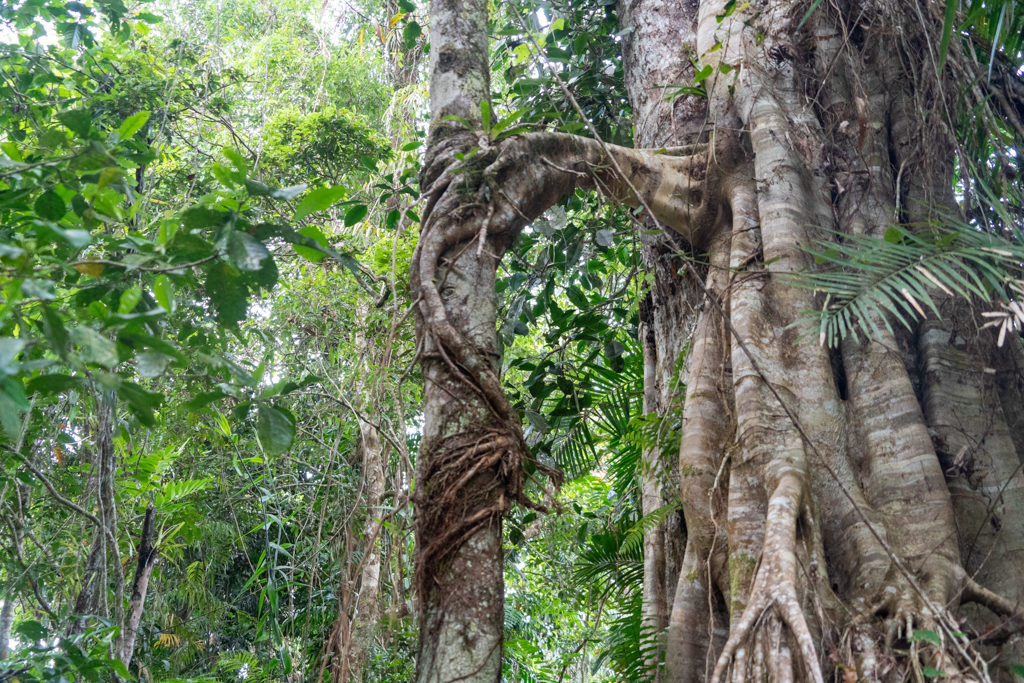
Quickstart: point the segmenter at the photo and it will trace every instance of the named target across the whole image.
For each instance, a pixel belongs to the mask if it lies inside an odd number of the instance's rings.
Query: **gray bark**
[[[154,545],[154,529],[155,509],[151,502],[147,507],[137,552],[138,556],[137,564],[130,601],[128,619],[119,649],[119,657],[126,667],[131,663],[139,627],[144,608],[150,578],[159,556],[158,550]]]
[[[4,599],[2,607],[0,610],[0,662],[8,660],[10,651],[10,636],[13,624],[15,602],[13,598],[9,596]]]

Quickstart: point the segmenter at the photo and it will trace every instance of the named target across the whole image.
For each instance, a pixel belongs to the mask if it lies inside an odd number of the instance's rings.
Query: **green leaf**
[[[310,238],[323,247],[330,248],[329,241],[319,228],[315,226],[307,226],[297,231],[297,234]],[[318,262],[327,256],[325,252],[311,247],[293,244],[293,249],[300,255],[313,262]]]
[[[35,223],[40,230],[41,234],[45,234],[64,241],[77,249],[87,246],[92,242],[92,236],[88,231],[80,229],[65,229],[52,222],[39,221]]]
[[[605,248],[611,247],[614,242],[614,235],[611,230],[603,229],[596,232],[595,237],[595,241],[598,246]]]
[[[802,27],[822,2],[822,0],[815,0],[808,10],[806,11],[798,25],[798,29]]]
[[[225,156],[239,172],[244,176],[248,174],[248,162],[238,151],[227,146],[223,151]]]
[[[20,366],[16,358],[25,346],[24,340],[10,337],[0,337],[0,374],[11,375],[17,372]]]
[[[28,620],[20,623],[15,627],[15,631],[20,635],[33,642],[46,638],[49,632],[38,621]]]
[[[415,21],[409,21],[403,29],[403,39],[407,50],[411,50],[415,47],[417,38],[422,34],[422,30],[419,24]]]
[[[130,410],[139,420],[143,424],[150,427],[155,426],[154,410],[158,408],[163,399],[161,394],[147,391],[135,383],[127,381],[121,381],[116,388],[117,395],[126,402]]]
[[[61,112],[57,115],[57,119],[77,136],[83,139],[87,138],[91,126],[92,116],[92,112],[87,109],[80,109]]]
[[[141,287],[137,285],[133,286],[123,291],[119,299],[118,312],[119,315],[125,315],[131,312],[138,304],[142,297],[142,291]]]
[[[946,3],[942,33],[939,50],[938,70],[942,71],[946,59],[948,48],[955,22],[956,16],[956,11],[959,4],[959,0],[947,0]]]
[[[616,340],[612,340],[605,344],[605,355],[610,359],[620,358],[625,351],[625,346],[620,342]]]
[[[922,641],[931,643],[937,646],[941,646],[941,639],[937,632],[933,630],[914,630],[910,637],[910,641]]]
[[[121,140],[127,140],[133,136],[148,122],[150,115],[150,111],[140,111],[126,119],[118,129],[118,135]]]
[[[296,208],[294,219],[300,220],[313,213],[324,210],[343,198],[347,191],[345,187],[341,186],[333,186],[315,189],[304,196],[302,200]]]
[[[360,204],[352,207],[345,213],[344,222],[346,227],[350,227],[358,223],[364,219],[368,213],[368,206]]]
[[[490,103],[487,99],[483,99],[480,103],[481,117],[482,124],[484,132],[489,132],[491,128],[491,107]]]
[[[547,433],[550,429],[548,424],[544,417],[535,411],[530,410],[526,410],[525,415],[531,426],[539,432],[542,433]]]
[[[81,378],[63,374],[48,374],[39,376],[28,381],[27,388],[30,393],[59,394],[65,392],[69,389],[79,386],[82,382]]]
[[[41,217],[51,221],[56,221],[62,218],[67,211],[66,203],[56,192],[49,190],[39,196],[36,200],[34,206],[35,212]]]
[[[254,238],[246,232],[235,230],[229,236],[227,252],[233,264],[242,271],[247,272],[259,271],[263,266],[264,259],[270,258],[270,253],[264,244]]]
[[[219,323],[231,327],[246,317],[248,298],[248,288],[238,275],[230,272],[228,265],[222,262],[217,262],[210,267],[205,284],[205,291],[215,309],[215,318]]]
[[[257,196],[270,196],[272,190],[268,185],[262,182],[246,178],[244,181],[244,185],[250,195]]]
[[[214,210],[203,206],[193,206],[182,212],[181,217],[183,227],[188,231],[198,230],[209,227],[216,227],[222,225],[231,215],[227,212]]]
[[[586,310],[590,307],[590,303],[586,295],[575,285],[566,290],[566,294],[570,301],[578,308],[582,310]]]
[[[21,431],[21,421],[19,415],[21,411],[16,400],[12,397],[8,395],[4,389],[0,387],[0,426],[12,442],[18,437]]]
[[[163,488],[163,492],[159,494],[155,497],[155,502],[158,507],[163,507],[171,503],[194,494],[209,487],[212,479],[206,478],[190,479],[168,482]]]
[[[1024,666],[1015,664],[1009,666],[1010,672],[1019,677],[1024,678]]]
[[[42,316],[40,324],[43,334],[49,343],[52,350],[63,358],[66,357],[69,337],[62,320],[58,314],[48,305],[44,305],[41,310]]]
[[[707,79],[711,75],[713,71],[713,67],[710,65],[706,65],[696,71],[694,78],[694,83],[700,83]]]
[[[524,43],[519,43],[513,50],[513,54],[515,57],[515,65],[519,65],[527,61],[530,57],[529,47]]]
[[[298,196],[308,188],[308,184],[304,183],[296,185],[271,190],[269,196],[275,199],[286,200],[290,200]]]
[[[267,258],[262,261],[262,265],[254,274],[253,278],[258,285],[267,290],[271,289],[277,284],[279,273],[277,266],[273,258]]]
[[[165,274],[160,274],[155,279],[153,285],[154,297],[160,307],[169,312],[173,312],[175,307],[174,292],[174,286],[173,282],[169,276]]]
[[[84,151],[72,159],[70,163],[71,168],[77,171],[82,172],[97,171],[107,167],[118,166],[118,161],[108,150],[102,143],[96,140],[90,140]]]
[[[925,666],[922,668],[922,672],[925,676],[932,677],[943,677],[947,675],[944,671]]]
[[[211,170],[214,176],[221,184],[230,189],[234,189],[237,185],[237,182],[232,171],[223,164],[218,162],[211,165]]]
[[[198,411],[210,404],[227,396],[224,392],[217,391],[205,392],[200,393],[186,403],[185,406],[191,411]]]
[[[257,410],[257,433],[261,443],[266,452],[274,455],[282,453],[290,447],[294,439],[295,433],[295,423],[291,415],[282,410],[265,403],[259,403]]]
[[[148,378],[156,377],[162,375],[169,364],[174,358],[158,351],[148,350],[137,354],[137,370],[140,376]]]
[[[107,661],[109,665],[115,672],[118,676],[123,678],[126,680],[131,680],[131,674],[123,662],[117,659],[111,659]]]
[[[80,347],[80,352],[83,362],[92,363],[108,368],[114,367],[119,361],[116,344],[92,328],[84,326],[79,326],[72,329],[70,334],[71,340],[75,345]]]

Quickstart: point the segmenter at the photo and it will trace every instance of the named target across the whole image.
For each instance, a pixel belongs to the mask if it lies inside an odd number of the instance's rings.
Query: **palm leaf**
[[[884,239],[864,236],[844,236],[842,243],[819,242],[820,249],[814,253],[816,261],[832,268],[826,271],[800,274],[795,284],[826,294],[822,310],[815,312],[821,343],[833,346],[850,334],[858,339],[858,331],[868,337],[878,337],[883,326],[891,332],[893,320],[907,329],[930,312],[937,317],[941,315],[931,292],[990,302],[995,298],[1009,300],[1009,283],[1019,276],[1024,259],[1024,246],[998,237],[965,224],[947,220],[948,227],[917,235],[902,227],[889,227]]]

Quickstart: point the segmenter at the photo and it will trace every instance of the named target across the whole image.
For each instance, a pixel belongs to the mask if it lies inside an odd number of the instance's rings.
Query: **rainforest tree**
[[[1022,102],[1013,64],[1020,44],[998,42],[1015,15],[1011,3],[975,3],[961,16],[955,2],[650,1],[621,0],[616,8],[635,135],[632,148],[559,132],[511,130],[491,116],[487,2],[433,0],[430,21],[430,132],[421,183],[426,204],[412,275],[424,386],[424,422],[416,489],[420,615],[419,681],[500,680],[502,634],[501,518],[515,502],[538,507],[527,494],[538,475],[554,473],[530,452],[499,379],[501,349],[496,335],[495,271],[522,228],[569,194],[590,189],[630,206],[646,228],[642,245],[650,284],[642,310],[646,410],[663,415],[684,399],[677,463],[650,462],[644,471],[644,512],[676,498],[684,508],[685,532],[655,525],[645,541],[644,613],[649,630],[664,634],[664,672],[652,658],[653,675],[672,681],[772,679],[777,680],[901,680],[912,671],[977,679],[1007,676],[1021,660],[1019,632],[1024,625],[1024,499],[1021,352],[1012,312],[996,313],[997,329],[984,329],[979,303],[1012,295],[1018,203]],[[687,338],[691,348],[680,378],[678,361]],[[859,260],[853,274],[826,268]],[[1004,19],[985,21],[994,4]]]

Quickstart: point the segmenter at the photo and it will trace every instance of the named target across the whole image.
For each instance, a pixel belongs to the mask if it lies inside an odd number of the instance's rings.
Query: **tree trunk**
[[[15,602],[13,597],[7,596],[4,600],[0,613],[0,662],[6,661],[9,657],[10,637],[13,624]]]
[[[148,590],[149,580],[159,555],[157,548],[153,545],[155,509],[151,502],[147,506],[138,549],[138,559],[129,606],[129,612],[128,619],[119,650],[119,657],[126,667],[131,663],[135,644]]]
[[[432,5],[432,132],[422,180],[427,205],[413,273],[426,392],[417,504],[421,606],[420,680],[497,681],[500,646],[500,515],[513,499],[523,500],[521,468],[529,456],[497,380],[493,288],[496,263],[522,226],[573,189],[588,186],[643,210],[644,221],[673,230],[676,244],[654,239],[643,246],[654,280],[644,311],[645,409],[663,415],[678,401],[676,375],[684,339],[690,338],[677,474],[685,525],[685,551],[675,574],[670,529],[655,529],[645,541],[645,621],[660,629],[672,599],[665,646],[666,680],[903,680],[929,667],[963,679],[987,680],[992,656],[1002,677],[1020,645],[1001,646],[1024,630],[1024,478],[1020,473],[1019,348],[999,349],[959,303],[938,298],[947,314],[904,333],[881,330],[869,340],[848,336],[837,350],[826,349],[805,313],[823,305],[814,292],[799,285],[798,275],[815,267],[807,249],[841,235],[882,236],[893,221],[914,225],[954,210],[951,126],[944,113],[953,87],[921,53],[939,44],[945,3],[813,3],[787,1],[620,2],[628,87],[637,117],[637,142],[665,153],[629,150],[571,136],[539,132],[494,142],[480,129],[479,104],[487,98],[486,3],[439,0]],[[705,99],[664,102],[664,87],[686,83],[690,58],[710,69]],[[644,513],[675,493],[657,489],[659,460],[650,452],[644,478]],[[473,132],[442,120],[450,113],[469,121]],[[947,59],[968,68],[954,40]]]
[[[354,344],[359,351],[359,358],[366,361],[359,373],[363,379],[350,406],[359,431],[358,452],[361,456],[362,476],[359,505],[362,513],[353,526],[361,524],[362,532],[347,529],[346,556],[351,557],[352,544],[359,543],[362,553],[359,563],[343,563],[339,592],[339,613],[326,644],[326,651],[330,658],[331,679],[335,682],[362,681],[367,654],[371,650],[378,627],[380,582],[382,559],[380,538],[383,525],[382,507],[385,493],[385,473],[380,434],[372,418],[379,404],[376,389],[379,381],[378,370],[387,364],[386,352],[373,338],[365,333],[371,326],[369,301],[361,300],[357,305]]]
[[[361,419],[359,425],[362,456],[366,519],[362,565],[354,612],[351,620],[352,642],[348,668],[350,676],[340,680],[362,682],[362,670],[378,627],[381,560],[381,548],[380,537],[383,521],[381,506],[383,501],[385,484],[380,441],[376,428]]]
[[[94,439],[93,482],[96,489],[96,520],[94,542],[83,569],[82,585],[74,603],[73,612],[78,617],[68,627],[69,636],[85,633],[87,615],[112,616],[114,623],[123,630],[124,624],[124,577],[117,540],[117,512],[114,482],[117,468],[117,459],[113,444],[113,427],[116,416],[116,398],[112,392],[100,391],[95,396],[98,414],[93,435]],[[107,592],[111,582],[114,589],[112,611],[109,604]],[[108,572],[113,569],[112,581]]]

